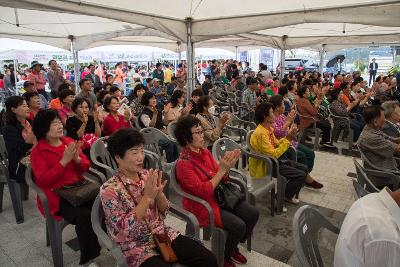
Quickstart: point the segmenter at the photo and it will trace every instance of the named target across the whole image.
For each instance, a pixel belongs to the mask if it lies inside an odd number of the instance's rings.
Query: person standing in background
[[[50,60],[48,64],[50,68],[48,72],[47,77],[49,82],[49,86],[51,91],[51,96],[53,99],[57,97],[58,91],[59,86],[64,82],[64,77],[63,70],[60,68],[55,60]]]
[[[169,64],[165,64],[165,69],[166,67],[164,74],[164,82],[166,85],[170,83],[171,83],[172,74],[172,70],[170,68]]]
[[[369,81],[368,85],[371,86],[371,79],[372,81],[372,82],[376,80],[375,79],[377,73],[378,67],[378,63],[374,62],[377,60],[374,58],[373,58],[371,63],[369,65]]]
[[[44,75],[41,72],[41,70],[42,64],[41,64],[37,61],[32,61],[31,66],[31,68],[32,72],[28,75],[28,79],[33,83],[34,88],[37,92],[45,97],[48,101],[50,100],[49,97],[45,91],[46,80]]]
[[[159,81],[161,86],[165,85],[164,84],[164,73],[162,69],[162,65],[161,63],[157,63],[156,65],[156,69],[153,71],[152,76],[153,79],[157,78]]]
[[[120,88],[124,88],[123,86],[123,82],[126,77],[126,75],[123,71],[122,66],[122,62],[118,62],[115,66],[115,76],[114,80],[118,85]]]

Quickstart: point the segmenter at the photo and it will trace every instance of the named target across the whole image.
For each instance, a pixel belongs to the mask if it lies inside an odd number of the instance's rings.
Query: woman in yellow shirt
[[[278,159],[279,163],[279,169],[280,175],[285,177],[287,181],[285,192],[286,201],[297,205],[300,201],[295,196],[303,186],[308,175],[308,170],[307,166],[288,159],[284,154],[291,145],[291,141],[295,139],[297,135],[297,127],[294,123],[288,130],[286,137],[279,139],[275,138],[273,125],[275,118],[272,108],[272,104],[265,102],[257,106],[255,112],[255,118],[258,125],[250,139],[250,146],[257,152]],[[249,158],[249,168],[251,177],[259,178],[265,176],[266,172],[266,167],[263,161],[253,158]]]

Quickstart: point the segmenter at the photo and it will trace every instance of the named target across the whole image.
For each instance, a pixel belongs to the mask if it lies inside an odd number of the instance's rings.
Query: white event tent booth
[[[267,46],[281,49],[281,62],[284,62],[284,50],[288,49],[306,47],[320,51],[321,61],[325,51],[347,47],[389,44],[400,44],[400,1],[388,0],[301,0],[297,1],[283,0],[270,3],[259,0],[221,0],[215,1],[193,0],[177,0],[171,1],[149,0],[134,4],[130,1],[116,0],[87,0],[83,1],[69,0],[65,1],[57,0],[0,0],[0,15],[3,22],[0,26],[0,36],[44,43],[65,49],[72,49],[76,64],[78,51],[102,45],[121,44],[136,44],[159,47],[178,52],[186,50],[189,69],[188,73],[189,89],[194,87],[193,55],[194,47],[222,47],[236,50],[240,47],[257,46]]]

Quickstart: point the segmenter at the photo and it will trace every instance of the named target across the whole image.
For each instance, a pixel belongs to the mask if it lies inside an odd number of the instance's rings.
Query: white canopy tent
[[[194,0],[178,0],[166,2],[161,0],[150,0],[133,5],[130,1],[112,0],[61,1],[57,0],[24,0],[18,1],[0,0],[0,5],[17,8],[17,9],[0,10],[4,23],[0,27],[0,36],[17,38],[42,42],[64,48],[68,48],[68,40],[74,40],[75,50],[107,44],[136,43],[158,46],[177,51],[185,50],[184,44],[188,44],[188,66],[192,67],[193,45],[206,47],[217,46],[231,47],[246,46],[270,46],[282,49],[305,47],[322,50],[344,47],[388,43],[400,43],[400,1],[388,0],[338,0],[334,2],[325,0],[303,0],[299,1],[281,0],[271,5],[259,0],[248,0],[245,4],[240,0],[222,0],[216,1]],[[188,71],[189,81],[193,81],[193,71]]]

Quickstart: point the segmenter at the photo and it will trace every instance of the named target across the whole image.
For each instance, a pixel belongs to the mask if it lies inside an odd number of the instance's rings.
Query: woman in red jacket
[[[103,132],[105,136],[108,136],[115,132],[121,128],[127,128],[131,127],[130,120],[131,114],[129,108],[124,109],[124,115],[121,115],[118,111],[119,107],[119,102],[118,98],[114,96],[110,96],[104,100],[104,110],[110,114],[105,117],[103,124]]]
[[[69,138],[63,136],[63,126],[56,110],[49,110],[38,111],[33,123],[33,131],[38,141],[37,145],[33,148],[30,156],[32,168],[36,183],[45,193],[48,199],[50,212],[55,219],[63,218],[72,224],[76,225],[75,229],[78,237],[79,246],[81,251],[80,264],[84,264],[100,255],[101,248],[91,225],[91,209],[93,201],[88,202],[81,206],[75,207],[64,199],[59,197],[53,190],[84,180],[83,173],[89,169],[90,162],[81,150],[81,144]],[[41,201],[38,199],[37,203],[40,211],[44,216],[44,213]]]
[[[225,267],[232,267],[236,266],[233,261],[243,264],[248,260],[238,251],[238,243],[247,239],[251,233],[255,225],[258,220],[259,214],[257,209],[244,201],[238,204],[233,211],[230,211],[220,208],[214,198],[214,190],[221,180],[225,181],[229,179],[228,173],[231,167],[235,165],[240,156],[240,150],[226,152],[219,165],[214,159],[210,151],[204,148],[204,133],[199,120],[191,114],[178,119],[174,133],[177,140],[183,148],[180,157],[177,162],[176,169],[177,180],[183,190],[208,202],[213,210],[214,216],[214,222],[217,227],[224,228],[228,233],[225,248]],[[185,198],[183,200],[183,207],[195,215],[199,222],[200,226],[204,227],[209,224],[208,212],[202,205]]]

